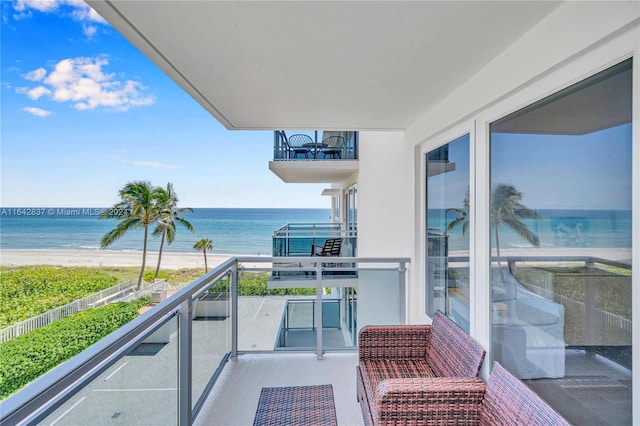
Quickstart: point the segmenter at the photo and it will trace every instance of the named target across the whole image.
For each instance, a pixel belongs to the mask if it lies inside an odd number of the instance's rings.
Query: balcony
[[[354,256],[357,248],[357,230],[343,230],[341,225],[336,223],[292,223],[274,231],[273,242],[273,256],[279,258],[286,257],[273,263],[274,269],[268,285],[272,288],[278,288],[282,285],[289,287],[314,287],[317,274],[316,265],[318,261],[331,262],[330,267],[324,268],[322,278],[331,281],[331,286],[337,287],[352,286],[354,282],[348,281],[357,278],[357,272],[353,265],[336,258]],[[320,256],[329,243],[336,243],[333,247],[336,253],[331,253],[331,261],[328,256]],[[313,255],[314,262],[305,262],[293,257],[305,257]]]
[[[287,183],[338,183],[347,179],[358,171],[358,132],[339,131],[335,132],[323,131],[320,137],[318,131],[309,132],[295,131],[274,131],[274,160],[269,163],[270,170]]]
[[[344,230],[339,223],[292,223],[284,226],[274,231],[273,242],[273,257],[308,256],[314,253],[315,249],[323,247],[327,240],[331,238],[338,238],[342,239],[341,256],[354,256],[357,245],[357,230]]]
[[[362,420],[355,394],[355,368],[357,358],[354,335],[360,324],[356,325],[356,297],[358,301],[358,321],[363,325],[369,323],[405,323],[405,266],[409,259],[382,259],[344,258],[364,279],[352,288],[332,288],[322,277],[329,264],[307,257],[305,261],[314,261],[319,272],[313,297],[265,292],[260,295],[246,295],[247,274],[272,272],[275,258],[243,257],[229,260],[72,359],[52,370],[0,404],[0,423],[4,425],[25,424],[60,425],[83,424],[207,424],[251,424],[261,388],[292,385],[332,384],[339,424],[361,424]],[[283,330],[289,332],[297,328],[306,329],[305,343],[297,347],[278,347]],[[283,320],[295,305],[298,313],[287,319],[287,328],[283,329]],[[336,344],[332,342],[336,330],[347,337]]]

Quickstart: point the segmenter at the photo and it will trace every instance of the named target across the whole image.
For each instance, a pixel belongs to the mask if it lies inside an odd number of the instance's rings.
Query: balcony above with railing
[[[336,131],[274,131],[274,160],[269,163],[269,169],[286,183],[340,183],[358,171],[358,132]]]
[[[339,223],[292,223],[284,226],[274,232],[273,241],[273,258],[285,258],[273,263],[275,268],[269,281],[269,286],[273,288],[290,287],[313,287],[317,278],[316,264],[321,262],[326,263],[331,263],[334,268],[325,268],[322,273],[322,279],[331,281],[333,286],[353,285],[352,280],[357,279],[357,271],[350,265],[341,262],[341,257],[351,257],[356,255],[357,243],[357,231],[353,229],[344,229]],[[300,262],[297,258],[310,256],[316,258],[319,262]]]

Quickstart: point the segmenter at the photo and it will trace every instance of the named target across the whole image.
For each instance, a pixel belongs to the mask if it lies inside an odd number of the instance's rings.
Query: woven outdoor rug
[[[315,386],[278,387],[262,387],[254,422],[254,426],[259,425],[337,425],[332,385],[317,385]]]

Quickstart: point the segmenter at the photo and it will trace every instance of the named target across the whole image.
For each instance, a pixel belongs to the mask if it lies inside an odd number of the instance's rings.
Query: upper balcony
[[[339,183],[347,179],[358,171],[358,132],[336,131],[314,131],[310,132],[296,131],[274,131],[274,160],[269,163],[270,170],[287,183]]]

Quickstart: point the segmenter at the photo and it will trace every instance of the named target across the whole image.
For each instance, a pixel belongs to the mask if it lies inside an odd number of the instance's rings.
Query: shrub
[[[150,283],[154,282],[155,278],[155,271],[148,271],[150,272],[146,272],[143,276],[143,280],[146,282]],[[166,272],[161,271],[158,275],[157,279],[163,279],[168,280],[170,279],[170,275]]]
[[[122,302],[80,312],[74,315],[58,320],[53,323],[20,336],[13,340],[0,344],[0,398],[4,398],[16,391],[54,367],[71,358],[136,317],[140,308],[148,303],[148,297],[132,302]]]
[[[0,272],[0,329],[15,323],[33,317],[101,290],[117,284],[118,278],[104,272],[83,268],[26,268]]]

